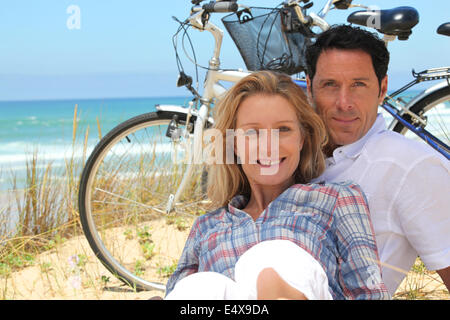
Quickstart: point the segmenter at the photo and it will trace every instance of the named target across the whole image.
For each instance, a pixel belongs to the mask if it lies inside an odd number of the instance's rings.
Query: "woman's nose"
[[[278,159],[279,149],[279,129],[261,129],[259,136],[259,157],[266,159]]]

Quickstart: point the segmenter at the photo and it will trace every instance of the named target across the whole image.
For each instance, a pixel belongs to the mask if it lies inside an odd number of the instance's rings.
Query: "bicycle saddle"
[[[450,21],[439,26],[436,33],[448,36],[450,36]]]
[[[404,6],[385,10],[366,10],[354,12],[348,16],[347,21],[351,23],[374,28],[378,31],[384,34],[398,36],[398,40],[407,40],[409,36],[412,32],[412,28],[419,22],[419,15],[416,9],[411,7]]]

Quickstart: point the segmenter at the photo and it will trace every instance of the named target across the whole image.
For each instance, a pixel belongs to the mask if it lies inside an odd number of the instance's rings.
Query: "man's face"
[[[331,142],[336,146],[351,144],[364,136],[375,122],[377,115],[378,106],[382,101],[387,91],[387,76],[382,80],[381,89],[372,64],[372,60],[369,54],[361,50],[350,50],[330,49],[321,53],[317,61],[316,72],[312,81],[307,77],[308,93],[318,112],[324,121],[330,136]]]

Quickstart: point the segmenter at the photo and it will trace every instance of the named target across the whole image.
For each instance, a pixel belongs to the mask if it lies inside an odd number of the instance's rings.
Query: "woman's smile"
[[[258,159],[257,162],[260,166],[266,168],[274,166],[278,166],[287,158],[282,158],[277,160],[271,159]]]

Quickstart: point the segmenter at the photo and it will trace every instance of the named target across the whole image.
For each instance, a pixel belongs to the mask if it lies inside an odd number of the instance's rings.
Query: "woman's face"
[[[244,99],[238,109],[236,117],[235,144],[235,152],[253,189],[256,185],[263,186],[279,187],[282,191],[294,183],[294,175],[300,160],[300,154],[303,144],[303,138],[301,134],[299,122],[294,108],[290,102],[280,95],[272,95],[256,94]]]

